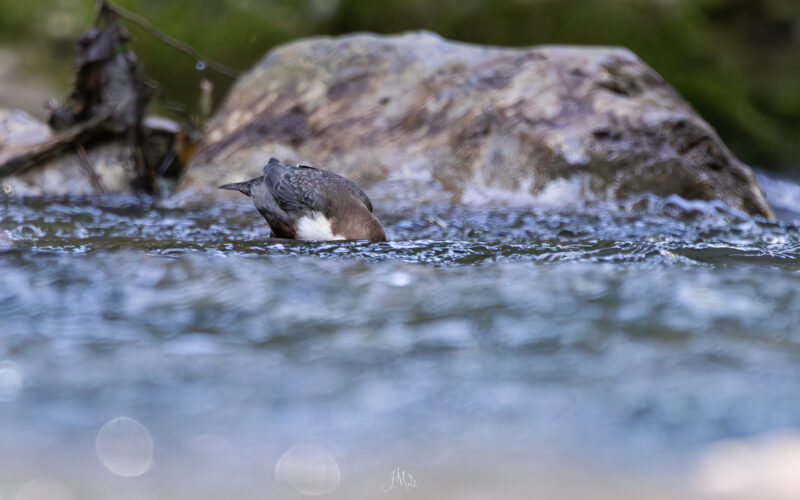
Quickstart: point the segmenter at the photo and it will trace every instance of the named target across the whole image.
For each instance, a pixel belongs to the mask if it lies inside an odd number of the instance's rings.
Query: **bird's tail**
[[[226,184],[218,187],[222,189],[238,191],[250,197],[251,193],[252,180],[243,182]]]

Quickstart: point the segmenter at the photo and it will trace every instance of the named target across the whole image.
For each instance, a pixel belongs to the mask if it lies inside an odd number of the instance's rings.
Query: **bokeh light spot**
[[[147,428],[135,419],[123,416],[112,419],[103,426],[97,435],[96,444],[96,453],[101,463],[113,473],[125,477],[135,477],[143,474],[151,468],[153,463],[153,440]]]
[[[320,445],[313,443],[298,443],[293,446],[282,455],[275,466],[275,477],[277,481],[284,482],[288,484],[297,491],[305,495],[314,496],[322,495],[334,491],[340,485],[340,470],[337,462],[330,452]]]

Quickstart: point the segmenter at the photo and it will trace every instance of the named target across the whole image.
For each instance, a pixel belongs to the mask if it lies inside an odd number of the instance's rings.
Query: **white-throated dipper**
[[[309,240],[361,240],[386,241],[385,233],[380,222],[372,213],[372,203],[364,191],[351,181],[334,173],[301,164],[294,166],[283,164],[276,158],[271,158],[263,170],[264,175],[248,181],[223,185],[220,189],[236,190],[250,197],[256,208],[268,223],[274,236],[282,238]]]

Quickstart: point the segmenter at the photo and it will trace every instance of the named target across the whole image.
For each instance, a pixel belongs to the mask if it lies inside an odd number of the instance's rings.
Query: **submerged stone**
[[[269,156],[313,162],[362,184],[377,201],[398,200],[417,204],[429,201],[484,204],[554,195],[550,185],[574,179],[579,188],[571,197],[614,199],[642,193],[681,196],[688,199],[717,200],[754,215],[773,215],[750,168],[738,161],[704,120],[658,74],[625,48],[548,46],[518,49],[479,46],[448,41],[427,32],[390,36],[365,34],[303,40],[274,49],[236,84],[207,127],[201,145],[180,185],[184,190],[203,189],[257,175]]]

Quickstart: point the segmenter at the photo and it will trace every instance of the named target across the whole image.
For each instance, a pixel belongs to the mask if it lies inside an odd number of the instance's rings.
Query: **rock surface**
[[[8,196],[84,196],[104,193],[133,193],[131,186],[136,181],[135,166],[128,147],[121,141],[114,141],[87,149],[87,157],[103,189],[98,189],[77,153],[68,153],[47,162],[43,165],[4,179],[0,179],[0,189]]]
[[[26,112],[21,110],[0,108],[0,162],[4,161],[13,154],[14,149],[32,145],[50,138],[52,133],[48,125],[32,116]]]
[[[10,177],[0,178],[0,196],[44,196],[91,195],[103,193],[131,193],[138,179],[131,151],[126,142],[120,139],[115,139],[86,148],[87,157],[96,177],[94,178],[75,150],[57,157]],[[46,140],[52,137],[53,133],[47,124],[20,110],[0,109],[0,164],[32,145]]]
[[[256,176],[270,155],[289,161],[308,161],[347,176],[363,185],[375,199],[404,200],[415,204],[433,201],[483,204],[512,199],[511,193],[537,196],[566,179],[579,180],[579,197],[613,199],[648,192],[708,200],[717,199],[754,215],[771,216],[771,212],[751,170],[734,158],[711,127],[656,73],[626,49],[546,46],[523,49],[492,48],[452,42],[424,32],[388,37],[367,34],[303,40],[273,50],[234,86],[223,105],[208,125],[200,148],[179,186],[185,190],[208,188]]]

